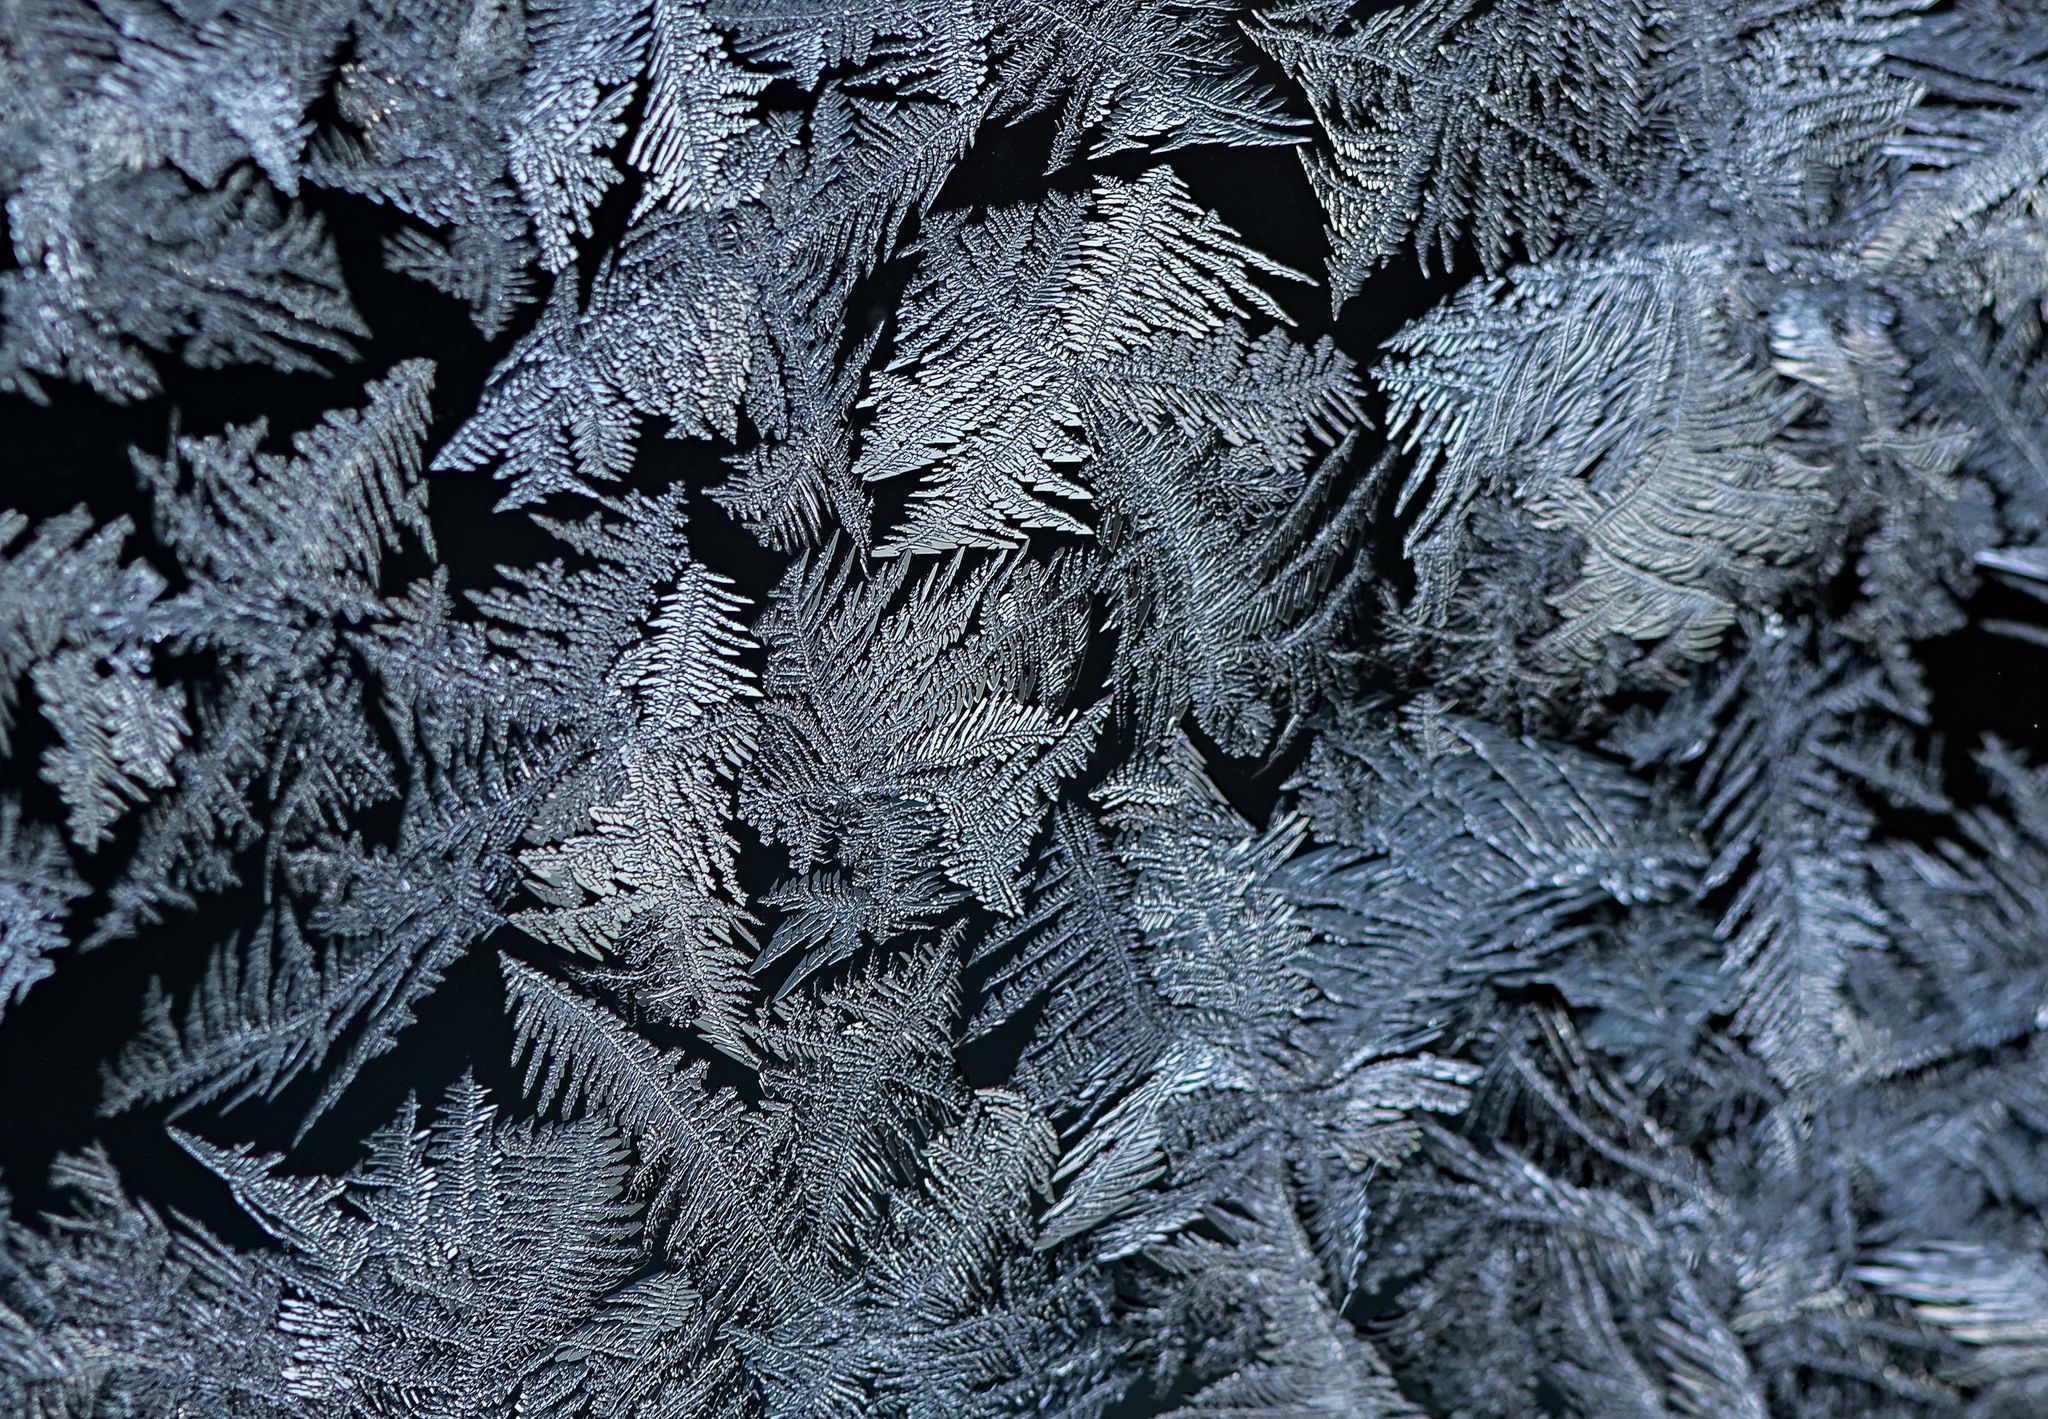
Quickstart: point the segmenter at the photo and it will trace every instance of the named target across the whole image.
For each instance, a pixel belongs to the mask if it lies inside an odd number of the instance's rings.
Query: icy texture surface
[[[39,1041],[3,1107],[90,1078],[96,1117],[67,1122],[0,1222],[0,1412],[42,1419],[1112,1415],[1875,1419],[2048,1413],[2048,774],[2023,745],[1949,728],[1941,646],[2010,664],[2002,696],[2048,697],[2048,6],[2017,0],[1449,0],[1255,9],[1213,0],[0,0],[0,390],[11,417],[158,419],[114,491],[6,453],[26,512],[0,511],[0,1037]],[[398,340],[401,284],[468,317],[496,368],[467,386]],[[240,382],[266,418],[204,419],[185,396]],[[441,491],[495,480],[498,510]]]

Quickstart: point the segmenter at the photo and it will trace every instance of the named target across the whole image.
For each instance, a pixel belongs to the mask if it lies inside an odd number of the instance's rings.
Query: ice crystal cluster
[[[2048,1414],[2048,774],[2011,735],[1951,742],[1931,659],[1959,637],[2004,638],[2008,696],[2047,694],[2048,408],[2048,5],[2030,0],[546,0],[0,0],[0,393],[12,419],[150,430],[112,481],[11,452],[0,522],[0,1026],[9,1131],[83,1079],[97,1114],[33,1127],[55,1140],[0,1219],[0,1412],[32,1419],[1299,1416],[1870,1419]],[[407,321],[460,302],[493,369],[465,383]]]

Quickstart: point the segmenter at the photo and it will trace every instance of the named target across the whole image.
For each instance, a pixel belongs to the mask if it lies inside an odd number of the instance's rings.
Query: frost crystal
[[[1249,1416],[2003,1416],[2048,1412],[2048,773],[2035,709],[2048,675],[2048,9],[2025,0],[847,0],[0,0],[0,396],[23,470],[0,522],[0,1050],[18,1083],[0,1137],[0,1411],[43,1419]]]

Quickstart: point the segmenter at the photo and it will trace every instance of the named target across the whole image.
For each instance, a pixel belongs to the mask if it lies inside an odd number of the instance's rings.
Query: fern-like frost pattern
[[[91,1092],[72,1118],[17,1070],[0,1223],[0,1411],[41,1419],[1212,1417],[1991,1419],[2048,1409],[2048,768],[2032,713],[1969,704],[1968,657],[2029,704],[2048,689],[2048,9],[2020,0],[872,0],[0,0],[0,405],[79,466],[17,462],[0,528],[0,1047]]]

